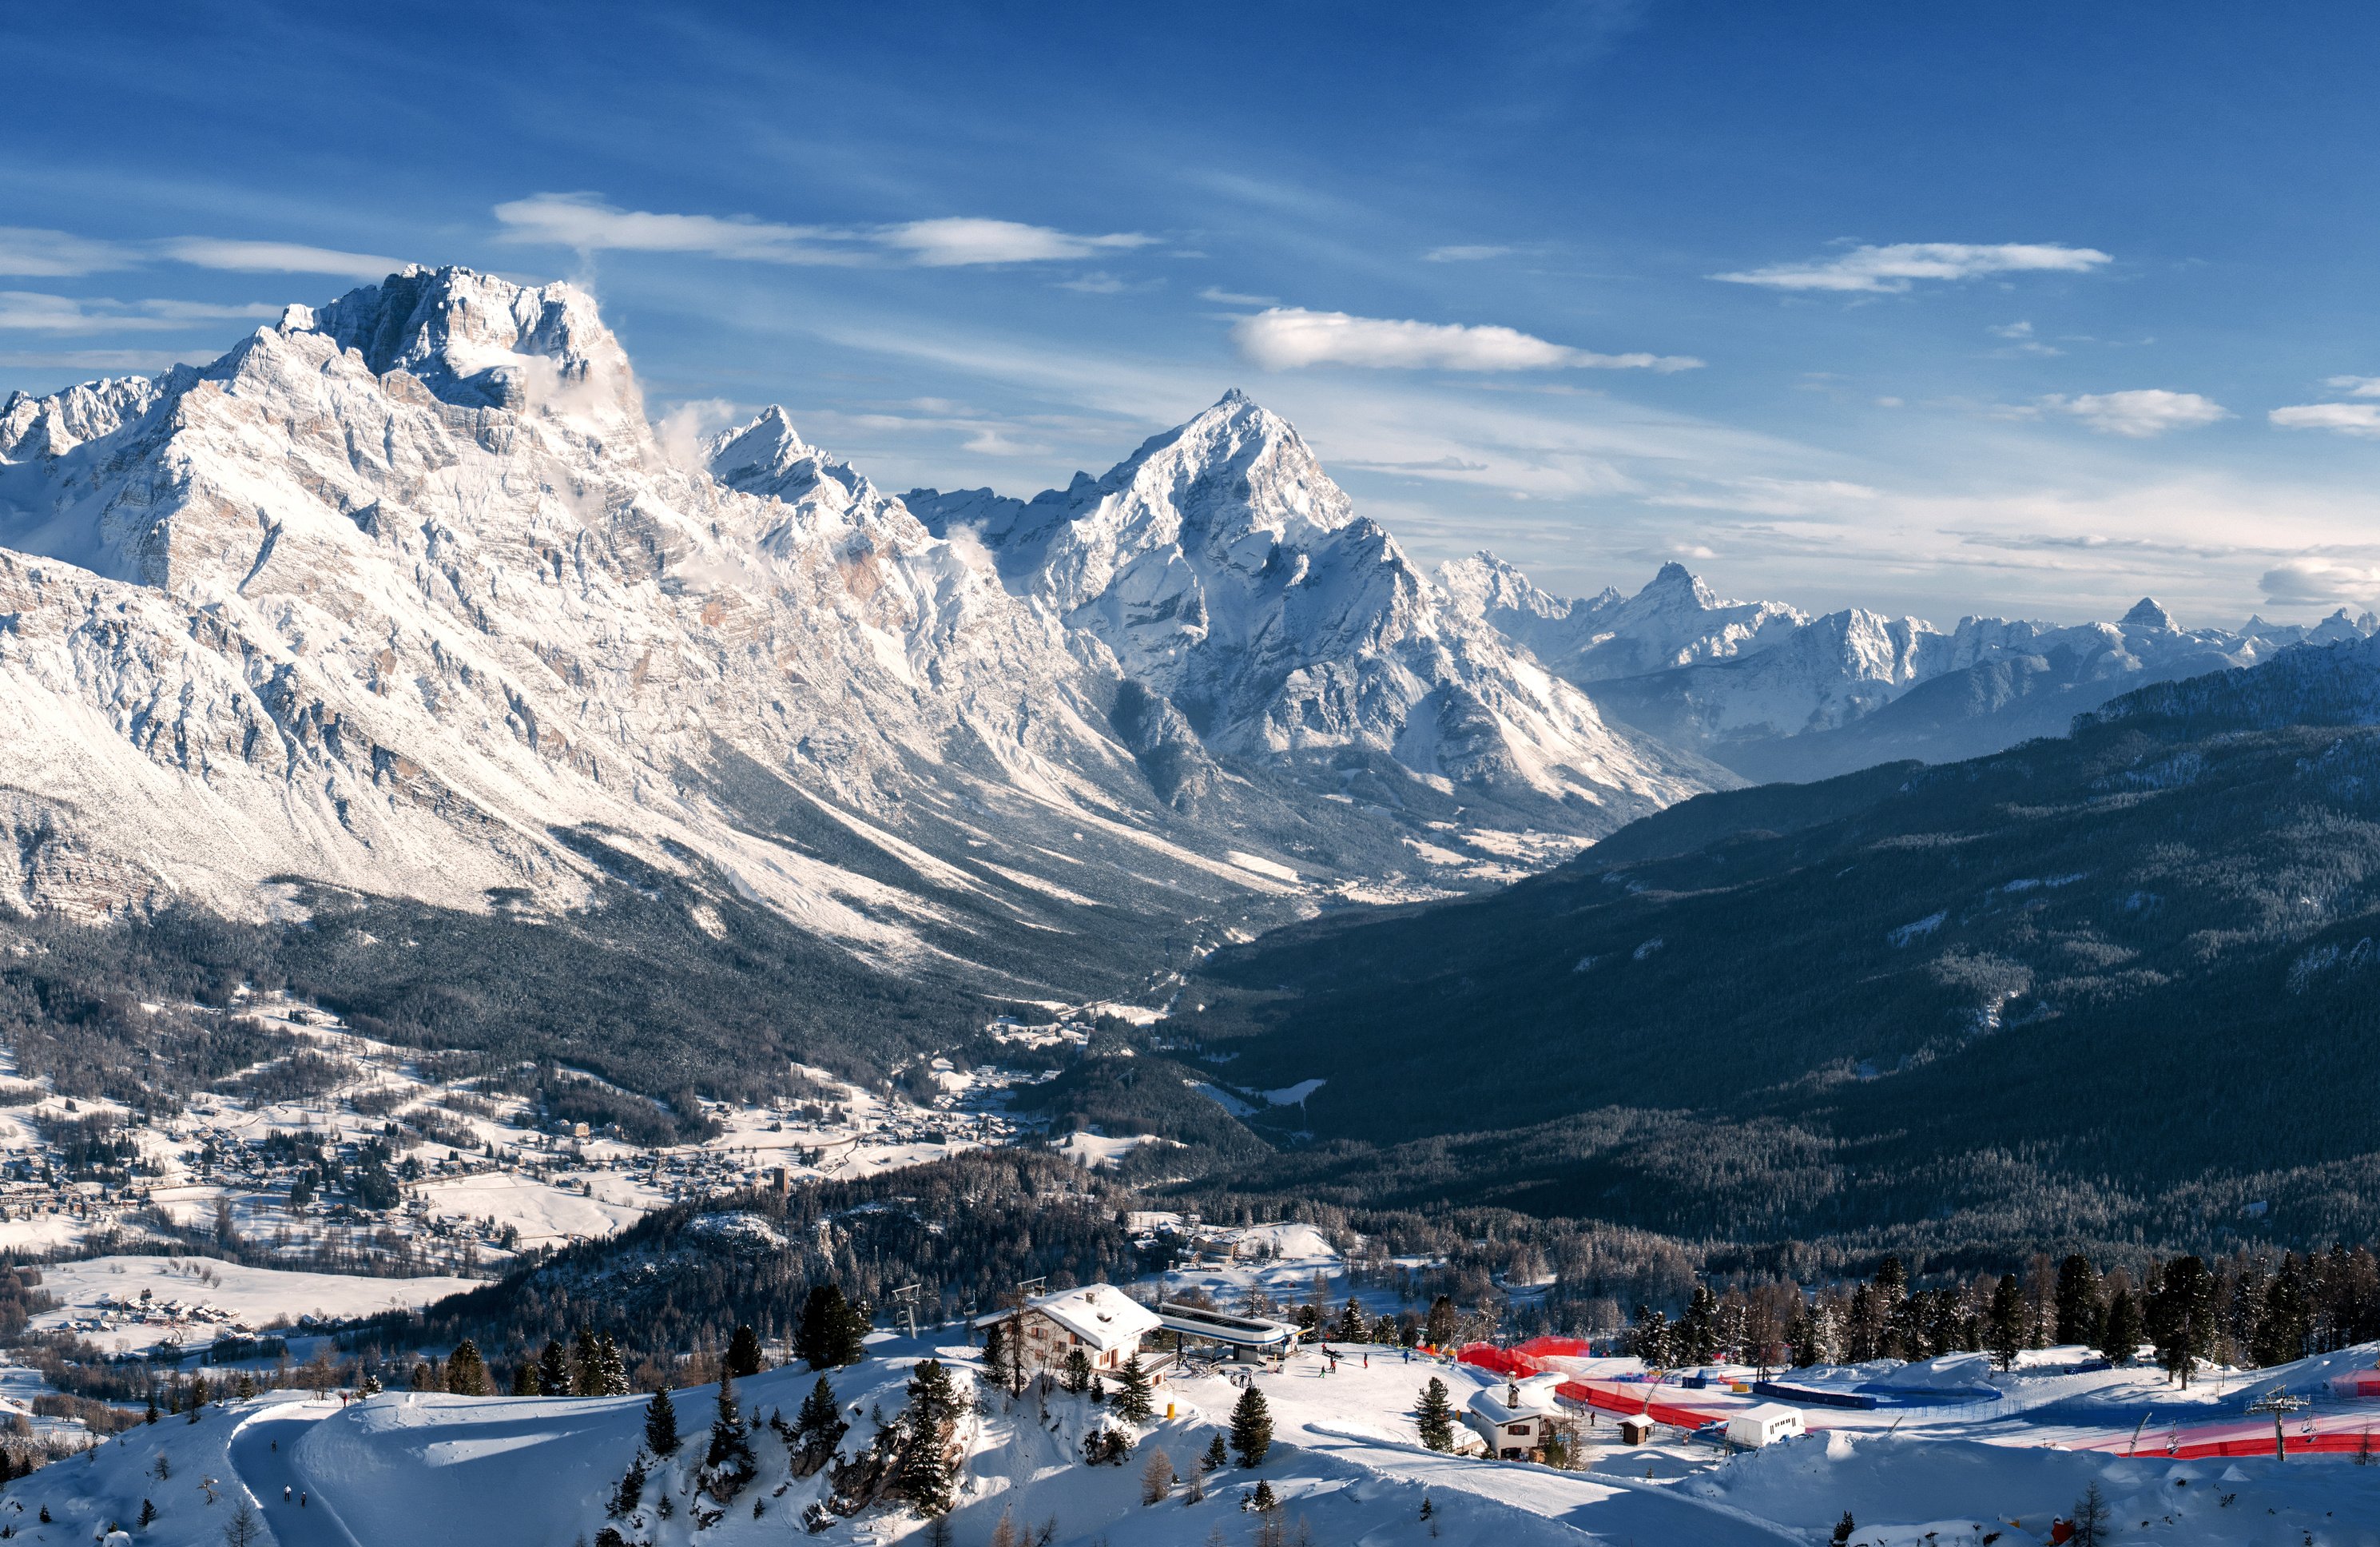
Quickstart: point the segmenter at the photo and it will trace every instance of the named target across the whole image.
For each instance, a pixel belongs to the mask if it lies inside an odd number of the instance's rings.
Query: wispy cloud
[[[23,277],[69,277],[132,266],[139,259],[117,244],[79,237],[63,231],[0,225],[0,274]]]
[[[2285,407],[2273,409],[2267,415],[2269,422],[2279,428],[2325,430],[2362,437],[2380,437],[2380,402],[2332,402]]]
[[[2198,394],[2155,389],[2139,389],[2095,395],[2051,396],[2041,400],[2045,408],[2080,419],[2099,432],[2132,438],[2153,438],[2175,430],[2202,427],[2233,416],[2222,406]]]
[[[1211,286],[1198,291],[1198,298],[1216,304],[1236,306],[1267,306],[1276,303],[1276,297],[1237,293]]]
[[[287,242],[187,237],[169,239],[158,245],[164,256],[193,266],[233,272],[323,274],[364,280],[378,280],[404,267],[399,260]]]
[[[1918,280],[1957,280],[2013,272],[2088,272],[2112,262],[2111,255],[2098,250],[2047,244],[1901,243],[1858,246],[1831,258],[1710,275],[1719,281],[1784,289],[1863,293],[1905,293]]]
[[[2355,396],[2380,396],[2380,376],[2337,375],[2326,379],[2325,385],[2343,390]]]
[[[494,206],[508,239],[565,246],[579,251],[617,250],[672,252],[796,265],[849,265],[892,259],[926,268],[1077,260],[1151,245],[1157,238],[1135,233],[1081,235],[1016,222],[974,217],[948,217],[866,228],[790,225],[732,217],[622,210],[584,193],[544,193]]]
[[[1481,372],[1572,368],[1638,369],[1671,372],[1701,366],[1697,359],[1645,353],[1602,354],[1555,344],[1508,327],[1437,324],[1276,307],[1240,321],[1232,331],[1244,357],[1269,371],[1332,364],[1378,369],[1436,369]]]
[[[2059,357],[2065,352],[2036,338],[2033,324],[2028,321],[2020,321],[2013,323],[1992,327],[1986,330],[1995,335],[2010,341],[2007,348],[1997,352],[2003,355],[2031,355],[2044,357]]]
[[[1454,262],[1486,261],[1510,254],[1514,250],[1508,246],[1488,245],[1450,245],[1432,249],[1423,255],[1425,262]]]
[[[60,334],[129,331],[184,331],[196,323],[234,319],[259,319],[279,315],[280,308],[267,305],[234,306],[161,299],[126,303],[109,299],[83,299],[28,291],[0,291],[0,330]]]

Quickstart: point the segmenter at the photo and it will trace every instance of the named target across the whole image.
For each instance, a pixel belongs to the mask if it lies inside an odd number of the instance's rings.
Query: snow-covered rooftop
[[[1043,1314],[1098,1351],[1135,1346],[1143,1334],[1160,1329],[1159,1316],[1111,1285],[1095,1284],[1037,1297],[1027,1302],[1027,1309]],[[975,1325],[983,1326],[1007,1319],[1008,1312],[996,1312],[978,1320]]]

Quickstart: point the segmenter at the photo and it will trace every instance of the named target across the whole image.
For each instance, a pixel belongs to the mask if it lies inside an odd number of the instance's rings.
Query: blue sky
[[[638,362],[654,412],[708,423],[781,400],[808,434],[890,486],[987,484],[1019,494],[1098,469],[1238,384],[1298,424],[1354,497],[1425,559],[1490,546],[1563,591],[1634,587],[1672,556],[1734,593],[1924,615],[2107,615],[2152,591],[2191,624],[2380,604],[2379,209],[2369,130],[2380,11],[2351,6],[1645,4],[1217,6],[93,6],[11,18],[0,63],[0,388],[51,389],[86,376],[212,357],[285,300],[323,300],[398,259],[589,284]]]

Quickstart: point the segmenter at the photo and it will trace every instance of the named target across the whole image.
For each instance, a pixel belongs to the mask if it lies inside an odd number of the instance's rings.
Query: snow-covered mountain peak
[[[1663,563],[1655,575],[1633,600],[1648,608],[1653,606],[1704,611],[1739,604],[1732,602],[1722,602],[1708,585],[1682,563],[1675,560]]]
[[[2119,627],[2126,631],[2146,630],[2159,632],[2179,632],[2179,626],[2168,612],[2152,598],[2143,597],[2119,622]]]
[[[400,369],[419,380],[440,399],[461,407],[541,410],[613,429],[643,425],[641,402],[626,355],[587,292],[563,282],[533,288],[461,267],[431,269],[411,265],[376,285],[360,286],[319,311],[293,307],[284,319],[284,332],[310,327],[360,353],[375,375]]]

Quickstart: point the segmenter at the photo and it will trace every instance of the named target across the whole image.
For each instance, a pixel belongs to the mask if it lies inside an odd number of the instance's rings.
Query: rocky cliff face
[[[1452,622],[1385,532],[1355,515],[1285,424],[1234,398],[1070,495],[979,505],[1010,521],[990,551],[805,444],[779,409],[719,438],[699,467],[674,463],[648,429],[631,365],[583,292],[413,269],[316,310],[298,306],[209,366],[0,404],[0,816],[16,859],[0,895],[88,915],[138,913],[180,901],[251,918],[286,905],[289,877],[456,907],[567,910],[592,898],[620,854],[768,907],[885,964],[1015,962],[1028,935],[1057,956],[1099,919],[1267,918],[1318,888],[1461,883],[1475,856],[1405,842],[1456,804],[1444,791],[1512,787],[1556,838],[1588,837],[1700,785],[1602,725],[1590,703],[1477,626]],[[1426,801],[1313,807],[1284,770],[1351,748],[1387,759]]]

